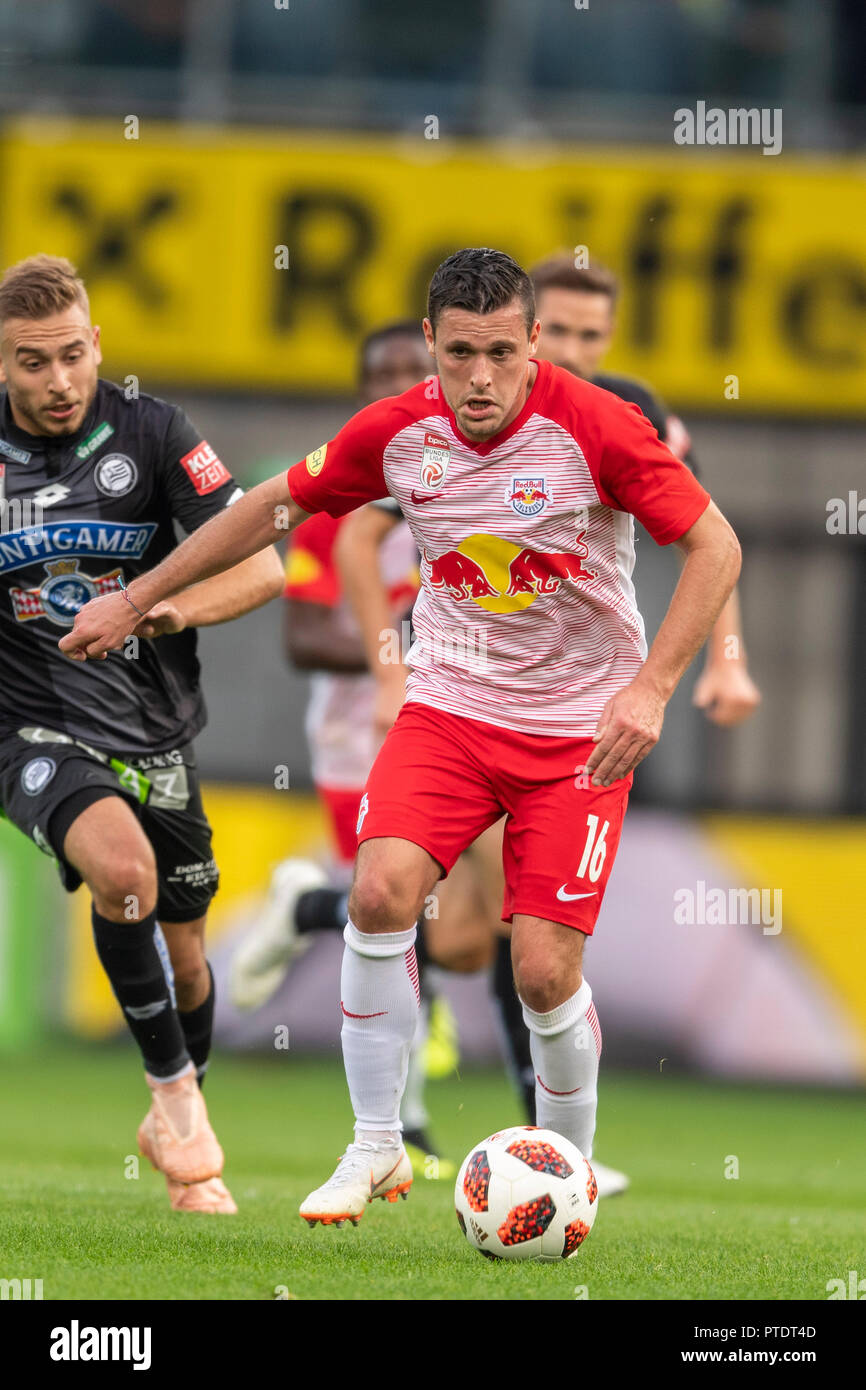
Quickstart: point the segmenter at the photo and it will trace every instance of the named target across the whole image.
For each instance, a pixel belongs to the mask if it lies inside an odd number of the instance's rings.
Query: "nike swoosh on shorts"
[[[566,892],[566,884],[563,884],[557,892],[556,896],[558,900],[563,902],[586,898],[597,895],[593,892],[572,894]]]

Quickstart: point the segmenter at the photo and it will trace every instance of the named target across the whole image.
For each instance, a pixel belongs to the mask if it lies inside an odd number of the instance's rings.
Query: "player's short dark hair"
[[[597,263],[586,266],[575,266],[573,254],[562,252],[551,256],[537,264],[529,272],[536,295],[550,288],[562,289],[575,292],[607,295],[611,302],[611,308],[615,305],[619,290],[619,283],[613,272]]]
[[[454,307],[475,313],[486,314],[504,307],[517,298],[523,307],[527,333],[531,333],[535,318],[535,299],[531,280],[519,264],[507,254],[490,248],[468,248],[457,252],[440,264],[431,279],[428,297],[428,317],[435,333],[439,317],[445,308]]]
[[[374,348],[380,343],[399,337],[418,339],[424,345],[425,340],[422,326],[417,319],[404,319],[389,322],[367,334],[362,341],[359,348],[359,372],[362,380],[369,368],[369,358]]]
[[[86,289],[74,266],[67,259],[38,253],[7,268],[0,282],[0,323],[10,318],[39,320],[63,311],[77,302],[89,317],[89,303]]]

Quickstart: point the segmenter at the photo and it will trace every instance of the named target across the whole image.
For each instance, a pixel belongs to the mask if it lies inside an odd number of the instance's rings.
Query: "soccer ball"
[[[597,1212],[597,1182],[588,1161],[574,1144],[552,1130],[519,1125],[499,1132],[475,1145],[460,1168],[455,1187],[456,1218],[470,1245],[489,1258],[556,1261],[574,1256],[592,1228]]]

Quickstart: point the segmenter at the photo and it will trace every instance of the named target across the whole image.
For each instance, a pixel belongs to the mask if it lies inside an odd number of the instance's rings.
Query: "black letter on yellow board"
[[[155,308],[163,306],[168,298],[168,291],[143,262],[141,244],[144,233],[155,223],[177,210],[180,200],[172,189],[156,189],[143,194],[135,208],[122,212],[97,210],[87,192],[79,186],[61,186],[52,193],[51,202],[77,222],[81,231],[89,237],[89,242],[76,257],[80,275],[90,285],[97,279],[111,276],[119,278],[146,307]]]
[[[628,271],[633,280],[631,319],[629,336],[632,343],[644,348],[653,346],[657,342],[660,311],[658,292],[660,277],[671,269],[671,258],[664,249],[663,243],[670,218],[674,210],[673,201],[661,194],[638,206],[635,235],[627,254]]]
[[[315,301],[328,305],[336,322],[344,332],[354,334],[363,328],[362,319],[353,302],[353,294],[358,275],[373,250],[377,236],[370,208],[354,198],[329,189],[297,193],[283,200],[279,207],[275,243],[284,244],[290,249],[291,272],[273,276],[274,296],[272,303],[273,326],[282,331],[294,328],[305,308]],[[337,258],[319,260],[309,242],[317,223],[323,222],[340,227],[343,244]]]
[[[840,260],[817,265],[812,264],[788,288],[781,305],[781,319],[783,331],[793,353],[818,367],[855,368],[862,365],[865,356],[859,346],[863,343],[866,324],[866,278],[862,267],[856,263]],[[845,309],[854,311],[851,331],[845,341],[843,313]],[[820,336],[821,323],[841,326],[833,335],[834,342],[826,332]],[[829,301],[831,312],[821,303],[825,296]]]
[[[754,207],[747,199],[737,198],[722,205],[716,224],[713,243],[710,250],[709,273],[711,286],[708,329],[708,345],[713,351],[726,350],[734,345],[736,338],[735,312],[736,292],[744,277],[744,262],[741,233],[744,224],[752,215]]]

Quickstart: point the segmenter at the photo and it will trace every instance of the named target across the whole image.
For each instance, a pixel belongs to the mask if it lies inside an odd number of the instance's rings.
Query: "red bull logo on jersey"
[[[425,430],[421,464],[419,474],[421,484],[428,489],[438,488],[444,479],[450,460],[450,443],[443,437]]]
[[[508,595],[512,596],[522,593],[548,594],[556,592],[563,581],[582,582],[597,578],[597,571],[583,567],[582,559],[586,558],[588,551],[583,541],[583,532],[576,537],[576,552],[545,552],[524,548],[510,561]]]
[[[552,595],[566,585],[576,586],[597,579],[597,571],[584,565],[588,550],[582,532],[577,534],[574,551],[552,552],[522,547],[498,537],[480,534],[466,538],[457,548],[432,558],[424,549],[423,555],[428,571],[428,581],[433,590],[445,594],[458,604],[473,602],[490,613],[512,613],[530,606],[537,597]]]
[[[490,584],[483,570],[477,561],[457,550],[446,552],[436,559],[431,560],[425,555],[430,565],[430,581],[433,588],[440,590],[445,589],[455,601],[462,602],[468,598],[478,598],[496,595],[498,591]]]
[[[520,517],[530,517],[540,514],[551,499],[550,491],[546,489],[546,483],[544,477],[512,477],[510,489],[506,492],[506,500]]]

